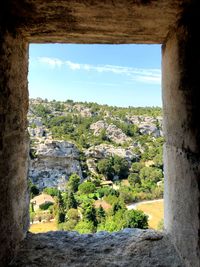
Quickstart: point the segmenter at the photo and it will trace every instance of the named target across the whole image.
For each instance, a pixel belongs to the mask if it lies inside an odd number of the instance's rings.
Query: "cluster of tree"
[[[45,204],[41,206],[39,211],[35,212],[32,208],[32,204],[30,207],[31,220],[38,220],[50,218],[56,218],[59,230],[75,230],[81,233],[93,233],[100,230],[111,231],[117,231],[128,227],[131,228],[139,228],[144,229],[148,228],[148,216],[141,211],[135,210],[127,210],[123,197],[121,197],[120,192],[108,187],[98,187],[94,181],[88,181],[80,182],[80,177],[76,174],[72,174],[67,184],[66,190],[62,192],[54,188],[45,188],[45,193],[51,194],[55,200],[54,206]],[[95,201],[98,199],[104,200],[104,202],[110,204],[110,209],[104,211],[103,206],[95,207]],[[35,187],[31,185],[30,189],[33,190]]]
[[[115,155],[116,156],[113,156],[100,160],[97,165],[97,168],[100,174],[103,174],[106,178],[108,180],[113,180],[114,178],[118,179],[122,179],[127,178],[127,177],[129,173],[129,164],[127,160]]]
[[[110,231],[116,231],[121,230],[128,227],[131,228],[139,228],[144,229],[148,228],[148,216],[141,211],[133,210],[127,210],[126,206],[122,198],[116,197],[120,194],[113,189],[107,188],[97,188],[92,181],[87,181],[80,184],[80,178],[75,174],[71,175],[65,192],[61,193],[59,192],[56,203],[57,208],[57,212],[56,216],[59,229],[68,230],[75,230],[81,233],[93,233],[97,231],[103,230]],[[113,196],[113,199],[111,207],[108,211],[105,211],[101,205],[97,208],[94,207],[95,200],[101,196],[106,198],[106,194],[108,198],[108,196]]]

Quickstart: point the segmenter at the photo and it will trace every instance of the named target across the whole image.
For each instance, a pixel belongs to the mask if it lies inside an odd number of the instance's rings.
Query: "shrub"
[[[79,223],[75,226],[74,230],[80,233],[81,234],[94,233],[96,230],[96,228],[95,228],[93,223],[90,221],[82,220],[84,221],[77,222]]]
[[[78,188],[78,191],[82,194],[87,194],[94,193],[96,190],[96,185],[95,187],[94,183],[90,182],[85,182],[81,184],[80,184]]]
[[[75,220],[71,220],[73,219],[69,220],[66,222],[61,223],[58,225],[58,229],[60,230],[69,231],[75,230],[74,229],[77,224],[77,221]]]
[[[59,191],[57,188],[49,187],[46,188],[42,191],[49,195],[53,196],[53,197],[58,195],[58,191]]]
[[[69,180],[67,186],[73,193],[77,192],[79,184],[80,184],[80,177],[75,173],[73,173],[69,178]]]
[[[148,227],[148,216],[143,213],[145,212],[138,210],[127,210],[125,213],[125,215],[126,227],[130,228],[134,228],[147,229]]]
[[[31,180],[29,178],[29,183],[30,197],[31,199],[36,196],[39,195],[39,190],[37,186],[33,184]]]
[[[140,178],[138,173],[131,173],[130,175],[129,173],[128,180],[131,186],[135,186],[136,184],[140,184],[141,183]]]
[[[46,202],[48,203],[44,203],[39,206],[39,207],[41,210],[45,210],[50,209],[48,208],[54,204],[50,202]]]
[[[67,215],[68,220],[74,220],[78,221],[79,220],[79,216],[78,211],[77,209],[72,208],[68,210]]]

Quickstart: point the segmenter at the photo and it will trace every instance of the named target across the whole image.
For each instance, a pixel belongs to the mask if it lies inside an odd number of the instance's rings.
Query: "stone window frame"
[[[198,102],[200,98],[199,86],[200,82],[200,76],[198,72],[199,61],[198,31],[200,6],[198,1],[186,0],[176,0],[156,1],[124,1],[123,6],[118,8],[113,1],[105,1],[105,7],[98,1],[94,1],[92,5],[74,5],[74,0],[67,1],[68,6],[55,6],[55,0],[50,3],[54,6],[48,7],[48,1],[41,2],[37,0],[37,5],[30,1],[32,7],[24,1],[13,0],[1,3],[0,14],[0,59],[0,160],[0,199],[0,245],[1,254],[0,262],[7,263],[12,258],[19,243],[26,235],[29,224],[27,175],[28,163],[27,159],[28,151],[27,121],[28,99],[27,81],[28,71],[28,44],[32,42],[99,43],[162,43],[162,81],[165,143],[164,154],[165,170],[165,190],[164,194],[165,204],[165,229],[187,266],[199,267],[200,257],[200,221],[199,217],[200,209],[200,181],[200,130],[198,114],[200,114],[200,106]],[[135,16],[126,16],[131,9]],[[81,8],[86,8],[88,12],[81,13]],[[166,16],[160,16],[160,10]],[[94,23],[91,28],[91,17]],[[107,20],[111,21],[108,28]],[[97,16],[101,13],[105,16]]]

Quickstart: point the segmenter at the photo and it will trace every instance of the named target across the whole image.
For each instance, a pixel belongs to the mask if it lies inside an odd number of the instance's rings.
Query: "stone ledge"
[[[81,267],[85,266],[108,267],[135,267],[133,266],[142,267],[152,266],[157,267],[180,267],[184,266],[168,238],[164,233],[151,230],[129,229],[125,229],[121,231],[113,233],[104,232],[100,232],[93,234],[87,234],[81,235],[76,232],[67,232],[61,231],[38,234],[34,234],[28,233],[27,237],[22,243],[15,259],[9,266],[32,267],[40,266],[57,267]]]

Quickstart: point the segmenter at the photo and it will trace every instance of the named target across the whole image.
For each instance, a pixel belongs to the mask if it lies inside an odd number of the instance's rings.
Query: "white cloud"
[[[75,70],[80,70],[81,68],[81,64],[70,62],[72,61],[66,61],[62,63],[66,64],[70,69]]]
[[[58,66],[59,67],[63,65],[63,61],[57,58],[42,57],[38,57],[38,61],[41,63],[46,64],[53,68]]]
[[[152,84],[160,84],[161,82],[161,71],[162,70],[158,69],[136,68],[113,65],[100,65],[82,64],[74,62],[68,60],[68,61],[61,60],[57,58],[41,57],[38,58],[39,63],[46,64],[53,68],[57,67],[66,66],[72,70],[77,71],[77,70],[94,71],[101,73],[105,72],[110,73],[108,72],[115,74],[128,76],[130,80],[135,81]]]

